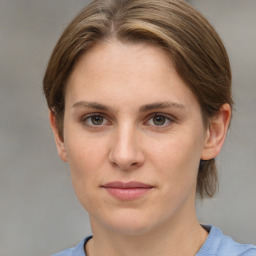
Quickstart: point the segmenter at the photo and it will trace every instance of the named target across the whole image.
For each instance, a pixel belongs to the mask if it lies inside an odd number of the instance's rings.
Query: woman
[[[49,62],[44,79],[44,91],[50,111],[50,121],[54,134],[58,153],[62,160],[69,163],[74,189],[81,204],[89,213],[93,236],[85,239],[76,247],[64,251],[55,255],[85,255],[89,256],[114,255],[177,255],[240,255],[247,256],[256,255],[256,246],[236,244],[231,238],[224,236],[218,228],[211,226],[201,226],[197,219],[195,208],[196,193],[202,198],[214,196],[218,182],[214,158],[220,153],[230,122],[232,105],[230,65],[226,51],[218,35],[204,17],[186,3],[178,0],[95,0],[78,15],[66,29],[56,45]]]

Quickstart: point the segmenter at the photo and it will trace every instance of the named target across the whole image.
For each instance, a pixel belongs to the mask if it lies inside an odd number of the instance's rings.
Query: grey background
[[[77,243],[85,236],[90,234],[88,216],[79,204],[72,190],[69,174],[67,166],[58,159],[51,131],[48,122],[48,114],[41,87],[43,76],[49,56],[58,38],[65,27],[87,1],[75,0],[0,0],[0,188],[0,256],[41,256],[48,255]],[[220,227],[225,233],[230,235],[240,242],[256,243],[256,182],[256,138],[255,134],[256,126],[256,49],[256,0],[194,0],[189,1],[205,14],[220,34],[228,50],[232,64],[233,76],[233,91],[236,109],[230,132],[223,150],[218,159],[221,183],[219,192],[216,198],[197,203],[198,215],[201,222],[213,224]]]

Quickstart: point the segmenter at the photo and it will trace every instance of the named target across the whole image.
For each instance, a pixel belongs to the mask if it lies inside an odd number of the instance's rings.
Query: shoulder
[[[90,236],[86,238],[81,241],[76,247],[70,248],[65,250],[52,255],[53,256],[86,256],[84,249],[84,246],[88,240],[92,238],[92,236]]]
[[[236,242],[230,237],[223,234],[220,229],[217,228],[213,226],[205,226],[205,228],[209,230],[209,234],[207,239],[198,253],[197,256],[209,255],[213,256],[224,255],[245,256],[256,256],[256,246],[248,244],[241,244]]]

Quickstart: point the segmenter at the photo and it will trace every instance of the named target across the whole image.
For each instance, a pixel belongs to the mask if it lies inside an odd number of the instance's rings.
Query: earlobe
[[[63,140],[60,136],[59,133],[57,126],[56,119],[54,112],[51,110],[49,110],[49,119],[52,130],[54,135],[55,141],[55,142],[59,156],[64,162],[67,162],[67,154],[64,141]]]
[[[204,147],[201,155],[201,159],[203,160],[207,160],[215,158],[220,152],[225,140],[225,139],[228,129],[231,117],[231,108],[229,104],[223,104],[220,109],[218,113],[210,120],[206,133],[206,135]]]

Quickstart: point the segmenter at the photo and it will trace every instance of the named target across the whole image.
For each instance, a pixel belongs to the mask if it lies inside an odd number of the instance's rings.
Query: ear
[[[204,147],[201,155],[201,159],[203,160],[207,160],[215,158],[220,152],[224,142],[228,129],[231,117],[231,108],[229,104],[223,104],[220,109],[218,113],[212,118],[211,119],[208,125],[208,127],[206,131],[206,135]]]
[[[49,119],[52,130],[54,134],[55,142],[59,156],[64,162],[67,162],[67,154],[64,141],[63,140],[60,136],[59,133],[57,126],[56,119],[54,112],[51,109],[49,112]]]

